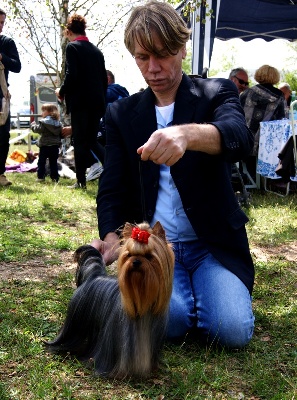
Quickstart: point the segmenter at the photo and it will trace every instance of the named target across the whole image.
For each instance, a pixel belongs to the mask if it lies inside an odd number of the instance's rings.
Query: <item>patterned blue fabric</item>
[[[279,120],[263,122],[260,123],[260,138],[259,145],[257,169],[257,173],[267,178],[274,179],[281,179],[281,177],[276,174],[275,170],[279,162],[278,155],[292,134],[292,122],[287,119],[282,119],[284,120]],[[295,138],[297,133],[297,120],[294,124],[294,128]],[[297,176],[293,177],[292,176],[290,180],[297,181]]]

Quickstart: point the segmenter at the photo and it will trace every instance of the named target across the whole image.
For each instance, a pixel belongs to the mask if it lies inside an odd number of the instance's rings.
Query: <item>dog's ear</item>
[[[133,226],[132,224],[127,222],[124,226],[122,230],[121,234],[124,239],[126,239],[130,237],[131,237]]]
[[[166,241],[166,237],[164,228],[163,227],[159,221],[157,221],[153,227],[152,230],[154,235]]]

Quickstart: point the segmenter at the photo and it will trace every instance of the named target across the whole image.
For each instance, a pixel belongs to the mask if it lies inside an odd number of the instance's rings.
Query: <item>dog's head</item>
[[[118,277],[123,306],[128,315],[132,318],[140,317],[149,312],[156,314],[163,314],[167,311],[172,289],[172,285],[174,265],[174,254],[171,245],[166,241],[165,232],[159,221],[151,229],[148,223],[145,222],[138,225],[134,225],[126,223],[122,232],[122,243],[118,260]]]

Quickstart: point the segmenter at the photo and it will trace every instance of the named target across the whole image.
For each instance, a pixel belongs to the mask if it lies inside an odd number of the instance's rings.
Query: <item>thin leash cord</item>
[[[142,161],[140,157],[139,160],[139,173],[140,181],[141,199],[141,203],[142,211],[143,221],[147,221],[146,211],[145,204],[144,186],[143,182],[142,167]]]

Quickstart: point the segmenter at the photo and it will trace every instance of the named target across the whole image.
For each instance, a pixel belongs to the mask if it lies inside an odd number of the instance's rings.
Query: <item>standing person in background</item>
[[[16,46],[14,40],[8,37],[3,35],[2,32],[5,22],[6,18],[6,14],[4,10],[0,8],[0,60],[4,66],[4,71],[7,84],[8,86],[8,79],[9,71],[16,73],[19,73],[21,69],[21,64]],[[0,186],[7,186],[11,185],[11,183],[4,174],[5,172],[5,165],[9,150],[10,128],[10,115],[9,115],[5,124],[0,127]],[[2,104],[2,99],[4,96],[0,87],[0,104]]]
[[[240,94],[246,90],[249,86],[248,75],[246,70],[242,68],[234,68],[236,69],[232,69],[229,75],[229,79],[234,82],[238,90],[239,95]]]
[[[182,72],[182,61],[186,56],[186,44],[191,34],[182,18],[169,3],[157,1],[151,1],[134,9],[125,28],[125,43],[149,87],[145,90],[110,105],[106,113],[106,162],[100,180],[97,202],[98,223],[100,239],[94,239],[91,244],[101,252],[105,261],[111,264],[117,257],[120,230],[124,223],[146,220],[152,225],[159,220],[165,230],[167,239],[172,243],[176,257],[167,335],[168,339],[183,339],[189,331],[193,331],[197,338],[213,346],[214,342],[230,348],[244,347],[252,338],[254,323],[251,300],[254,277],[254,269],[245,228],[248,219],[238,204],[230,180],[231,164],[248,155],[252,148],[253,138],[247,126],[236,88],[228,79],[193,79]]]
[[[129,93],[126,88],[120,85],[115,83],[115,79],[114,75],[110,70],[106,70],[107,74],[108,84],[107,91],[107,95],[106,99],[107,105],[112,103],[117,100],[119,100],[126,97],[129,97]],[[104,116],[101,120],[100,127],[100,136],[98,136],[98,142],[104,147],[106,142],[105,121],[105,120]],[[100,160],[102,164],[103,166],[103,161]]]
[[[104,116],[106,105],[107,75],[106,73],[104,57],[101,51],[94,45],[90,42],[86,36],[86,21],[84,17],[78,14],[74,14],[68,18],[65,31],[65,35],[69,41],[66,48],[65,78],[61,88],[56,89],[56,93],[60,102],[65,99],[67,112],[71,115],[72,138],[73,142],[77,183],[71,187],[86,189],[86,170],[91,164],[90,159],[91,151],[98,160],[104,159],[104,150],[97,140],[97,136],[100,125],[100,119]]]
[[[57,164],[61,142],[62,125],[60,121],[60,117],[57,106],[54,104],[42,104],[42,119],[38,123],[34,122],[31,124],[31,128],[34,133],[39,133],[41,136],[38,144],[40,149],[39,154],[37,174],[37,182],[44,182],[46,174],[46,160],[49,159],[50,175],[52,181],[57,183],[59,181],[58,164]]]
[[[115,78],[113,73],[109,70],[107,70],[108,87],[107,88],[107,104],[112,103],[117,100],[123,98],[128,97],[129,93],[126,88],[116,83],[115,82]]]

